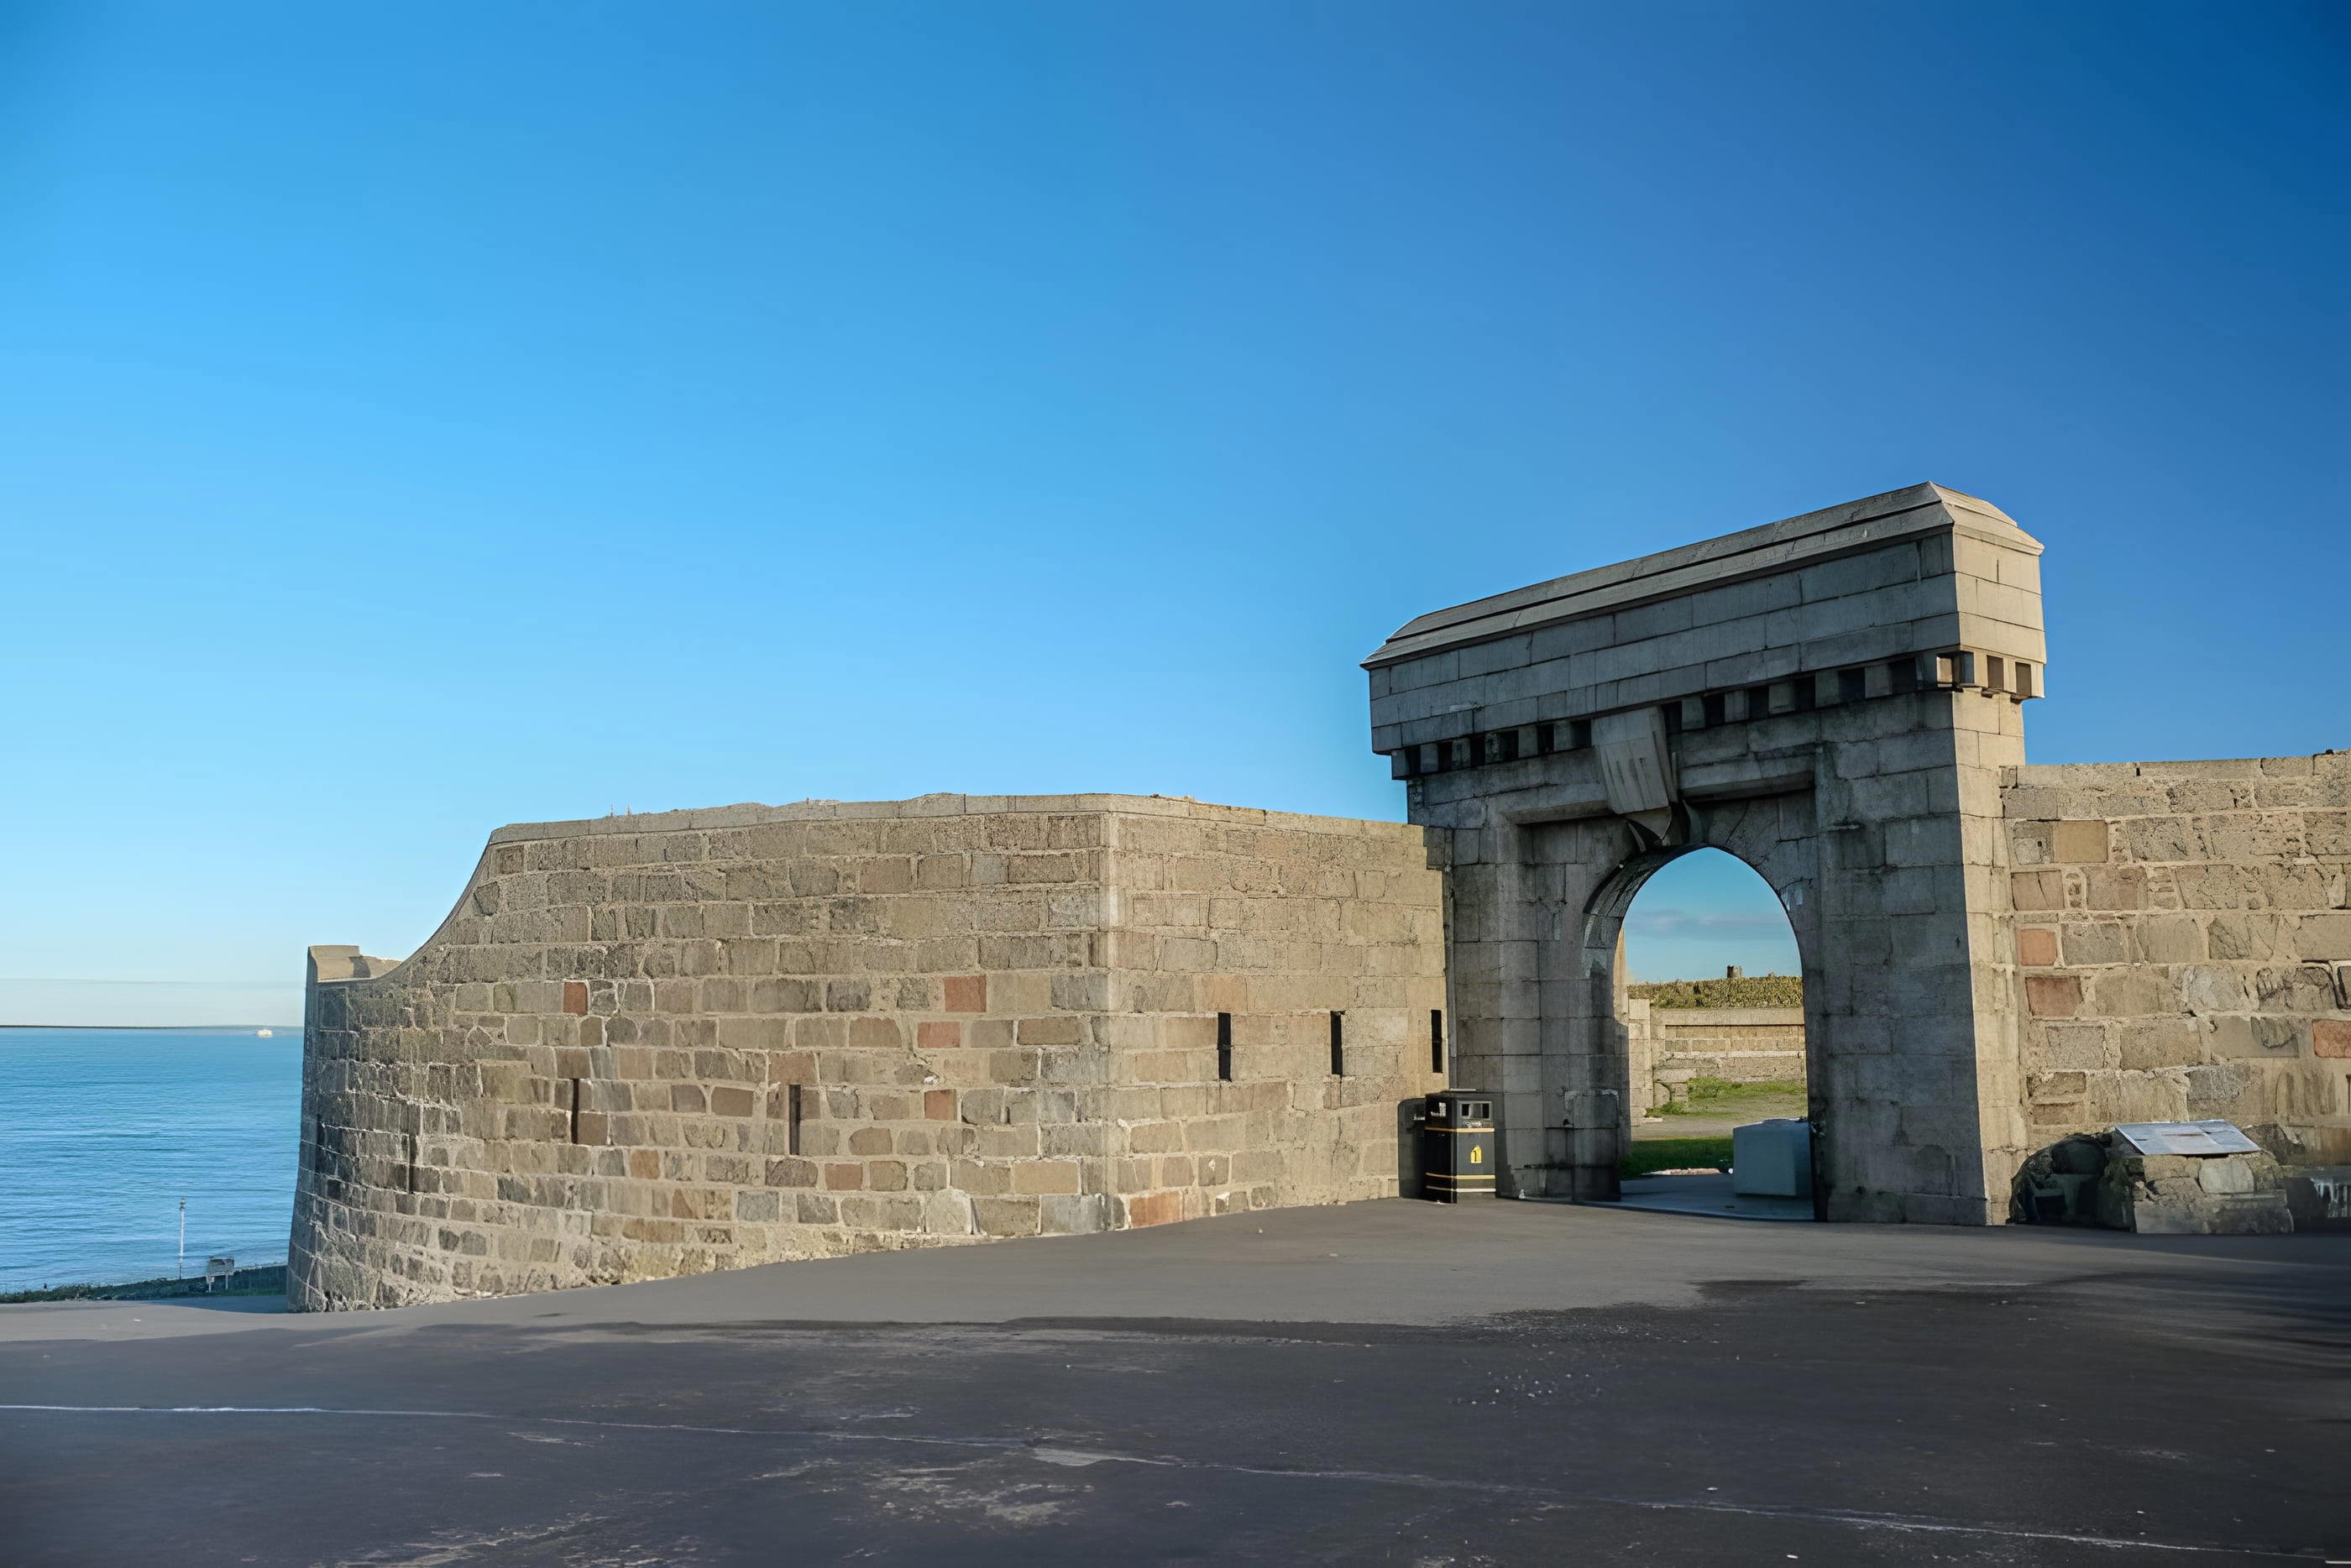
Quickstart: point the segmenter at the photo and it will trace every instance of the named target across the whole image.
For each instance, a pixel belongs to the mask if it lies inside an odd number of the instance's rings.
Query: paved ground
[[[1219,1220],[1118,1235],[862,1258],[501,1302],[318,1318],[173,1302],[0,1308],[0,1560],[9,1564],[876,1564],[1326,1563],[1465,1568],[1477,1564],[2226,1564],[2351,1559],[2351,1238],[2158,1239],[2068,1231],[1774,1225],[1512,1202],[1462,1208],[1391,1202]]]
[[[1622,1180],[1619,1207],[1668,1213],[1695,1214],[1740,1219],[1811,1223],[1815,1216],[1811,1197],[1799,1198],[1737,1193],[1729,1173],[1708,1173],[1636,1178]]]
[[[1782,1096],[1742,1094],[1709,1101],[1708,1114],[1677,1113],[1670,1116],[1646,1116],[1634,1120],[1630,1135],[1635,1140],[1729,1136],[1736,1127],[1771,1118],[1784,1117],[1801,1119],[1807,1116],[1807,1103],[1803,1095]]]

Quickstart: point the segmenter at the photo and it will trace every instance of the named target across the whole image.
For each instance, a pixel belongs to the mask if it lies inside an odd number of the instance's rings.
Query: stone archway
[[[1506,1190],[1534,1196],[1598,1199],[1614,1190],[1609,1091],[1622,1096],[1622,1050],[1599,953],[1648,869],[1693,846],[1723,847],[1756,869],[1781,897],[1803,953],[1812,1095],[1825,1134],[1817,1162],[1824,1218],[1970,1223],[1996,1220],[2023,1147],[1999,773],[2023,761],[2019,703],[2042,689],[2037,544],[1986,503],[1924,484],[1434,613],[1404,627],[1370,660],[1374,743],[1407,784],[1411,820],[1435,830],[1447,857],[1455,1082],[1497,1096]]]
[[[1552,961],[1585,976],[1590,1026],[1561,1030],[1562,1088],[1567,1194],[1584,1200],[1611,1200],[1618,1196],[1618,1168],[1637,1116],[1618,964],[1625,919],[1653,875],[1682,857],[1706,849],[1722,850],[1757,875],[1777,895],[1795,941],[1808,999],[1817,992],[1805,911],[1813,905],[1786,903],[1792,891],[1813,885],[1810,839],[1780,839],[1758,846],[1740,828],[1751,826],[1760,814],[1743,811],[1698,814],[1702,835],[1689,842],[1636,850],[1602,877],[1569,940]],[[1833,1076],[1823,1070],[1814,1046],[1820,1035],[1807,1028],[1804,1075],[1816,1137],[1825,1133],[1830,1103],[1815,1092]],[[1702,831],[1705,826],[1718,827],[1722,843]],[[1748,858],[1765,855],[1768,871]],[[1580,1060],[1572,1054],[1580,1045],[1591,1053]]]

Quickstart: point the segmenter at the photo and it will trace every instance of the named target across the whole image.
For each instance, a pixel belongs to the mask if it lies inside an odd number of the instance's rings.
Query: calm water
[[[298,1141],[301,1041],[297,1028],[261,1040],[250,1030],[0,1030],[0,1291],[79,1282],[114,1282],[174,1273],[180,1199],[187,1199],[187,1259],[196,1273],[211,1253],[233,1254],[242,1264],[281,1262],[285,1258]]]

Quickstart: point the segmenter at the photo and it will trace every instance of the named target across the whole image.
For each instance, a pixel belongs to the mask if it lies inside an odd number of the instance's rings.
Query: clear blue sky
[[[306,943],[404,952],[433,928],[496,824],[732,802],[967,791],[1155,790],[1298,810],[1395,816],[1401,794],[1367,750],[1361,656],[1427,608],[1928,478],[1990,497],[2046,542],[2053,693],[2029,711],[2039,760],[2283,753],[2351,743],[2346,644],[2346,205],[2351,9],[2339,5],[1139,3],[8,6],[0,12],[0,575],[10,835],[0,1019],[232,1015],[288,1017]]]

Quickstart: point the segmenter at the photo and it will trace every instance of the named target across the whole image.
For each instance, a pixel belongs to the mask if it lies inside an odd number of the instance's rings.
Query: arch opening
[[[1811,1220],[1816,1211],[1812,1151],[1820,1110],[1808,1058],[1803,953],[1779,892],[1750,864],[1719,846],[1685,846],[1636,854],[1603,883],[1586,913],[1583,959],[1612,1058],[1608,1076],[1619,1083],[1617,1201],[1626,1207],[1765,1219]]]

